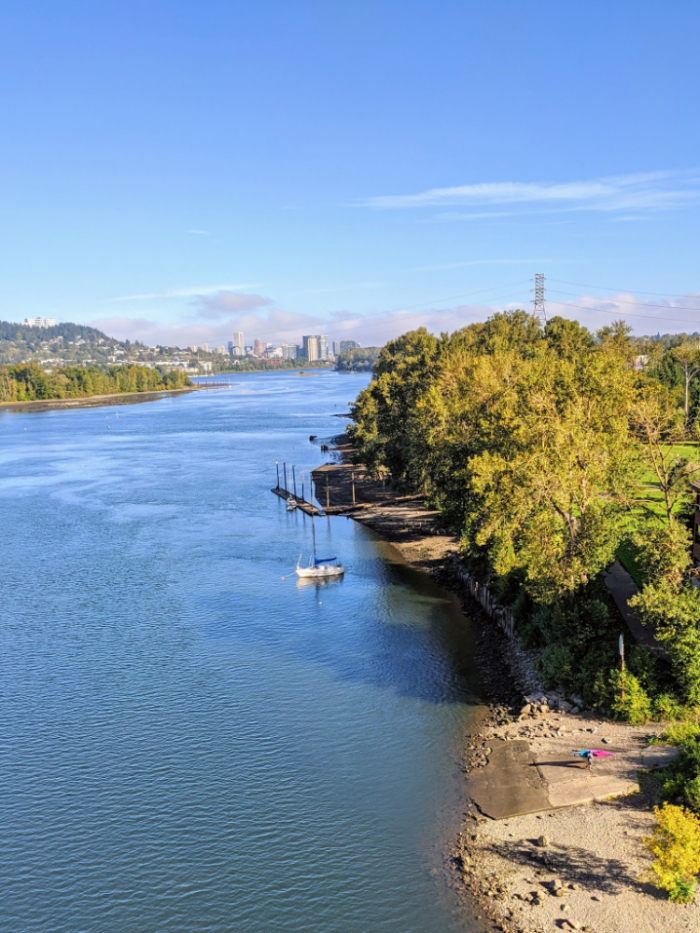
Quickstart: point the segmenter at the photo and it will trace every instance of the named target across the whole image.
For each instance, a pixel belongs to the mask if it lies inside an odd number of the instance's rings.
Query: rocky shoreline
[[[468,910],[488,928],[506,933],[554,933],[561,930],[581,930],[587,933],[683,933],[700,929],[700,897],[685,908],[667,901],[666,896],[641,879],[652,861],[641,841],[655,825],[650,798],[636,782],[637,770],[650,765],[643,757],[649,729],[605,721],[581,709],[580,700],[544,692],[536,674],[533,653],[524,651],[470,594],[457,556],[458,540],[441,526],[440,515],[415,501],[390,501],[383,486],[373,502],[371,482],[354,466],[354,483],[364,482],[367,498],[359,508],[341,509],[394,545],[408,564],[430,574],[439,585],[457,595],[464,611],[478,625],[478,661],[489,711],[474,733],[465,736],[463,768],[469,788],[462,829],[447,855],[449,884],[468,902]],[[518,748],[521,757],[509,763],[515,784],[528,783],[535,771],[548,770],[532,758],[542,754],[560,795],[564,787],[577,805],[551,804],[557,793],[544,798],[541,808],[500,819],[489,818],[473,797],[477,783],[493,766],[492,758]],[[609,745],[616,755],[610,774],[596,774],[589,790],[580,764],[569,758],[571,747],[589,747],[595,734],[597,744]],[[347,463],[320,468],[333,472],[331,503],[339,507],[347,504]],[[651,768],[666,761],[653,760]]]

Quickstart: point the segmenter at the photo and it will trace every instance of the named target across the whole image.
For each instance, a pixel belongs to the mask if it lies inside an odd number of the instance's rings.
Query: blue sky
[[[15,320],[39,314],[98,325],[116,336],[153,342],[220,342],[242,327],[248,339],[287,340],[319,332],[375,344],[419,324],[448,331],[504,307],[528,306],[535,272],[547,275],[548,311],[578,318],[593,328],[622,315],[641,333],[700,329],[700,123],[698,119],[700,3],[688,2],[431,2],[230,2],[82,2],[5,3],[0,21],[5,40],[0,72],[3,141],[0,147],[0,318]]]

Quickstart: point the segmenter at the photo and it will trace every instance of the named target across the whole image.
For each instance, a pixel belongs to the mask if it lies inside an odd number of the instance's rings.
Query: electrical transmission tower
[[[534,316],[542,321],[546,325],[547,321],[545,303],[545,274],[535,274],[535,280],[534,299],[533,303],[534,307],[533,312]]]

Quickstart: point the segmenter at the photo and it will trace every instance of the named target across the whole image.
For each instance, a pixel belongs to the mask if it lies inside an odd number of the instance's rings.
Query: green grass
[[[626,539],[621,542],[616,552],[616,556],[624,568],[629,572],[637,586],[641,589],[646,581],[645,576],[641,568],[637,563],[635,554],[630,541]]]
[[[633,514],[640,516],[650,511],[665,518],[665,507],[664,498],[654,471],[650,467],[642,474],[636,498],[640,501],[640,505],[633,510]],[[700,463],[700,444],[692,441],[674,445],[670,452],[681,458]],[[700,471],[691,478],[700,480]]]
[[[636,497],[639,502],[637,506],[633,507],[630,518],[631,529],[636,528],[639,520],[648,517],[650,513],[655,514],[662,519],[666,519],[666,512],[663,494],[652,469],[647,469],[642,476]],[[629,540],[623,540],[617,550],[616,555],[623,567],[629,572],[637,586],[642,587],[646,581],[644,573],[636,560],[634,550]],[[673,454],[686,459],[700,463],[700,444],[693,442],[680,443],[672,447]],[[682,503],[679,503],[673,512],[678,512]],[[700,482],[700,470],[696,476]]]

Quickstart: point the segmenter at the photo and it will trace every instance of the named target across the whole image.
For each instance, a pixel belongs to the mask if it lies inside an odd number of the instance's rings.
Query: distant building
[[[300,347],[296,344],[281,344],[282,355],[284,359],[295,359],[299,357]]]
[[[302,337],[303,357],[310,362],[318,360],[318,348],[317,337],[310,335],[304,335]]]
[[[37,317],[32,318],[24,318],[24,325],[26,326],[46,328],[56,326],[56,320],[51,318]]]
[[[234,347],[238,347],[241,351],[241,354],[244,350],[244,336],[243,332],[234,332],[233,337],[233,341],[232,343]]]
[[[340,343],[340,352],[342,353],[361,348],[361,345],[357,342],[353,340],[341,340]]]
[[[191,345],[187,348],[191,351],[190,352],[196,353],[198,350],[198,345]]]
[[[327,335],[322,335],[317,337],[318,345],[318,359],[324,361],[328,360],[329,356],[329,343]]]
[[[210,345],[207,343],[203,343],[200,347],[201,350],[205,352],[210,352]]]
[[[282,347],[275,347],[269,344],[262,353],[266,359],[283,359],[283,351]]]
[[[337,357],[340,351],[339,343],[337,341],[333,341],[333,355]]]
[[[265,348],[261,340],[259,339],[255,339],[253,347],[253,354],[258,357],[261,357]]]
[[[244,351],[245,355],[251,355],[253,352],[253,346],[249,345],[244,346]]]
[[[224,346],[217,346],[215,352],[220,355],[224,355],[226,352],[226,347]]]
[[[199,369],[204,372],[208,373],[212,372],[212,363],[208,361],[203,361],[199,363]]]

